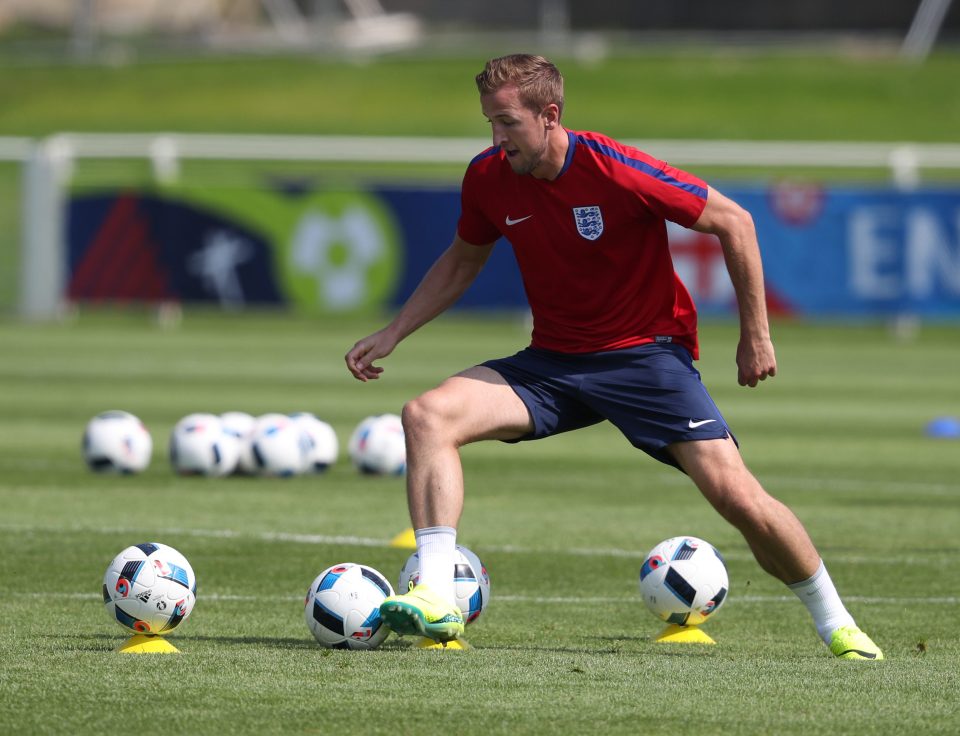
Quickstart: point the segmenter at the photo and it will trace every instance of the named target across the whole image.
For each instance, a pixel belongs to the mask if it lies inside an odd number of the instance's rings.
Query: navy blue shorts
[[[482,364],[503,376],[527,407],[534,424],[533,433],[513,441],[534,440],[610,420],[632,444],[662,462],[677,467],[677,463],[665,449],[667,445],[682,441],[730,438],[736,440],[703,384],[689,352],[680,345],[652,343],[625,349],[584,354],[557,353],[529,347],[509,357],[487,361]]]

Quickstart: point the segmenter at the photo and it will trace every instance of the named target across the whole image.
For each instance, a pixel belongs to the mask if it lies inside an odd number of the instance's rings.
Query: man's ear
[[[560,114],[559,107],[554,103],[550,103],[545,107],[541,113],[544,119],[544,126],[546,130],[551,130],[559,126]]]

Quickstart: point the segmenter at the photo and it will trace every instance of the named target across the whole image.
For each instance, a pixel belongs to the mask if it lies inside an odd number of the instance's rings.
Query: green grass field
[[[63,131],[184,131],[466,136],[487,134],[472,77],[482,69],[486,53],[448,58],[394,56],[359,64],[293,56],[277,58],[188,59],[123,65],[25,65],[0,57],[0,100],[0,135],[42,135]],[[877,55],[741,53],[682,48],[675,52],[643,55],[627,52],[590,64],[560,56],[555,59],[566,80],[565,124],[575,129],[600,130],[616,137],[919,141],[955,141],[960,122],[960,96],[956,87],[960,53],[943,51],[920,66]]]
[[[179,329],[161,329],[145,314],[83,314],[73,323],[42,326],[0,322],[0,692],[0,733],[89,733],[133,729],[140,733],[544,734],[716,732],[726,734],[955,734],[960,730],[957,620],[960,583],[960,441],[927,439],[923,426],[934,416],[960,413],[960,327],[925,325],[911,341],[897,341],[882,327],[775,325],[781,375],[752,391],[735,385],[735,326],[713,322],[703,326],[703,377],[740,438],[744,455],[759,478],[806,522],[853,614],[886,651],[885,663],[840,663],[820,644],[800,602],[756,565],[741,538],[715,515],[683,476],[635,451],[608,425],[517,447],[488,442],[463,449],[468,499],[459,540],[479,553],[492,575],[490,608],[467,630],[472,652],[424,652],[393,636],[376,652],[326,651],[315,643],[302,621],[302,596],[318,571],[340,561],[364,562],[395,579],[409,552],[388,545],[408,525],[401,479],[360,477],[343,457],[325,476],[284,480],[176,478],[166,460],[167,435],[177,419],[192,411],[313,411],[334,425],[343,445],[358,420],[371,413],[399,410],[405,400],[462,367],[524,346],[527,330],[517,318],[450,316],[422,329],[387,360],[382,381],[360,385],[342,367],[343,352],[380,322],[367,318],[315,321],[266,315],[222,316],[188,312]],[[125,546],[144,541],[164,541],[187,555],[199,577],[198,603],[190,619],[171,637],[179,656],[114,654],[125,635],[104,613],[99,588],[106,565]],[[717,646],[656,644],[660,626],[639,601],[636,582],[642,555],[663,537],[689,533],[709,539],[726,554],[731,580],[731,599],[707,628]],[[154,463],[139,477],[98,476],[83,468],[79,447],[84,425],[94,413],[120,407],[140,415],[155,436]]]

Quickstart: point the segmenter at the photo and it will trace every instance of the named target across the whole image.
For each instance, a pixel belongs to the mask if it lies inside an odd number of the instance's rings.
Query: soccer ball
[[[304,467],[305,472],[323,472],[336,462],[339,446],[337,435],[331,425],[321,420],[313,414],[308,412],[300,412],[289,415],[301,429],[306,448]]]
[[[299,424],[285,414],[269,413],[258,417],[249,447],[249,460],[255,473],[267,476],[287,477],[301,474],[305,467],[308,442]]]
[[[102,594],[108,616],[122,626],[138,633],[149,634],[167,634],[186,620],[194,608],[197,584],[193,569],[184,556],[172,547],[158,543],[144,543],[128,547],[115,557],[108,567],[103,579]]]
[[[247,440],[252,434],[257,420],[251,415],[245,412],[237,411],[230,411],[221,414],[220,417],[224,431],[228,434],[232,435],[241,440]]]
[[[668,623],[680,625],[701,625],[720,608],[726,599],[729,586],[727,571],[722,556],[713,546],[701,539],[689,536],[682,536],[668,539],[655,546],[644,560],[640,573],[639,586],[644,602],[652,613]]]
[[[202,413],[195,413],[183,417],[175,426],[171,434],[169,452],[170,461],[174,471],[181,475],[225,476],[233,472],[239,459],[240,447],[236,438],[224,431],[221,419],[217,415]]]
[[[456,545],[454,576],[454,587],[456,603],[463,615],[465,624],[470,624],[478,618],[486,607],[490,598],[490,580],[487,570],[476,554],[465,546]],[[407,560],[401,571],[398,582],[398,590],[406,591],[411,581],[416,585],[419,581],[419,555],[415,551]]]
[[[82,442],[82,452],[84,460],[90,469],[97,472],[113,472],[127,474],[137,473],[146,469],[151,459],[153,445],[151,436],[141,421],[134,415],[124,411],[114,410],[101,413],[91,419],[86,426]]]
[[[393,595],[393,590],[386,578],[376,570],[365,565],[347,562],[329,567],[318,575],[310,586],[305,599],[304,613],[306,624],[318,642],[324,647],[340,649],[376,649],[387,637],[390,631],[382,622],[379,607],[386,597]]]
[[[353,463],[362,473],[373,475],[402,475],[406,468],[406,454],[404,430],[399,416],[392,414],[366,417],[355,429],[348,443],[348,452]]]
[[[255,475],[259,472],[252,448],[252,442],[260,418],[241,412],[229,412],[220,416],[224,422],[226,431],[230,433],[240,435],[240,454],[235,472],[246,475]]]
[[[226,435],[235,438],[238,448],[238,460],[233,473],[252,475],[255,471],[249,448],[254,429],[256,425],[256,418],[246,412],[236,411],[229,411],[220,415],[223,430]]]

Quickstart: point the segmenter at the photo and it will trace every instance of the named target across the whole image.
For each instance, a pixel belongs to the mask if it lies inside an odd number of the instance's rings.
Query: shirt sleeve
[[[661,218],[675,222],[685,227],[690,227],[698,220],[706,205],[708,190],[708,185],[698,177],[654,158],[642,154],[641,165],[634,169],[634,183],[637,194],[646,208]]]
[[[501,232],[488,218],[483,211],[483,185],[482,178],[472,165],[465,173],[461,189],[461,212],[457,228],[458,236],[468,243],[480,246],[492,243],[501,238]]]

